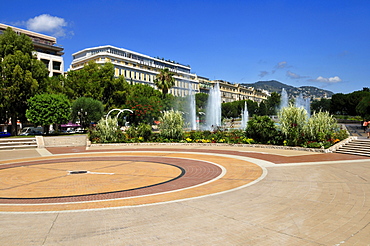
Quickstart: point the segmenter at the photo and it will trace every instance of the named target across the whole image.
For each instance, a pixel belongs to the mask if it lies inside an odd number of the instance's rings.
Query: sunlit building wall
[[[48,69],[50,78],[52,76],[60,75],[64,73],[64,61],[62,55],[64,54],[63,50],[65,49],[56,43],[56,38],[42,34],[22,29],[0,23],[0,34],[9,27],[18,34],[22,33],[30,37],[34,45],[34,48],[36,52],[37,59],[41,60],[45,64]]]
[[[185,96],[191,93],[199,93],[199,85],[195,74],[192,75],[190,66],[177,63],[173,61],[156,58],[122,48],[118,48],[110,45],[102,46],[84,49],[73,54],[73,60],[70,69],[73,70],[78,70],[83,68],[89,61],[93,61],[99,64],[110,62],[114,65],[115,73],[115,77],[124,76],[127,82],[134,84],[138,83],[149,85],[157,89],[154,83],[157,74],[159,74],[161,69],[167,68],[174,73],[175,84],[169,91],[169,93],[175,96]]]

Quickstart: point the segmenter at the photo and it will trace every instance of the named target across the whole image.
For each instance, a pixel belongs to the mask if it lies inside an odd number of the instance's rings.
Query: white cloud
[[[292,79],[298,79],[307,78],[307,76],[302,76],[297,74],[290,71],[287,71],[286,74],[286,76]]]
[[[58,17],[49,15],[50,14],[43,14],[38,16],[37,16],[28,20],[26,24],[27,29],[38,32],[43,32],[48,33],[56,37],[61,37],[66,35],[64,28],[69,24],[62,18]]]
[[[265,71],[260,71],[259,77],[261,78],[269,74],[269,72]]]
[[[327,78],[320,76],[318,77],[314,80],[312,81],[327,83],[337,83],[342,81],[342,79],[340,77],[336,76]]]
[[[287,62],[285,61],[281,61],[283,62],[279,62],[275,67],[278,69],[281,69],[286,67],[287,66]]]

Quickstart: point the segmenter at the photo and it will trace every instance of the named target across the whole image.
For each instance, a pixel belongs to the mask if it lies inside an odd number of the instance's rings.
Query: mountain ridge
[[[282,89],[284,88],[288,94],[289,98],[295,97],[302,93],[302,95],[306,97],[317,98],[329,98],[335,93],[331,92],[333,91],[325,90],[312,86],[304,86],[296,87],[289,85],[283,83],[275,80],[271,80],[269,81],[260,81],[253,83],[244,83],[240,84],[243,85],[247,87],[253,87],[256,89],[262,90],[266,90],[270,92],[276,92],[280,94],[281,94]]]

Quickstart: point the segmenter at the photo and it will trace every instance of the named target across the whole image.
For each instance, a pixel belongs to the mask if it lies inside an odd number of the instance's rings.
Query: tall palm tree
[[[157,75],[155,81],[154,79],[155,86],[156,84],[157,88],[162,90],[163,97],[165,97],[168,93],[169,89],[175,85],[175,80],[173,77],[174,73],[169,70],[168,68],[165,68],[159,71],[161,72]]]

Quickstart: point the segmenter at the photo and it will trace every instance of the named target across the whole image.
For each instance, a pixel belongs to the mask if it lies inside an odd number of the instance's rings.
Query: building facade
[[[0,23],[0,34],[9,27],[18,34],[22,33],[26,35],[31,38],[32,42],[33,42],[36,53],[37,59],[41,60],[45,64],[48,69],[50,77],[59,75],[64,73],[64,61],[62,55],[65,53],[63,52],[64,48],[56,44],[56,38],[42,34],[14,27]]]
[[[196,75],[191,73],[191,69],[189,65],[184,65],[168,60],[167,61],[157,58],[152,57],[122,48],[118,48],[110,45],[88,48],[80,51],[73,54],[73,60],[70,69],[73,70],[78,70],[83,68],[89,61],[93,61],[99,64],[110,62],[114,65],[115,73],[115,77],[124,76],[127,82],[134,84],[139,83],[148,85],[156,88],[154,81],[157,74],[159,74],[161,69],[167,68],[174,73],[175,84],[169,91],[169,93],[175,96],[185,96],[190,94],[199,92],[199,85]]]
[[[210,89],[214,84],[218,83],[220,88],[221,96],[221,100],[223,103],[236,101],[243,100],[251,100],[259,103],[266,99],[269,95],[268,91],[263,91],[257,90],[252,87],[246,87],[242,85],[238,84],[234,84],[226,81],[220,80],[213,80],[211,81],[203,77],[199,77],[199,82],[200,92],[206,93],[208,94]]]

